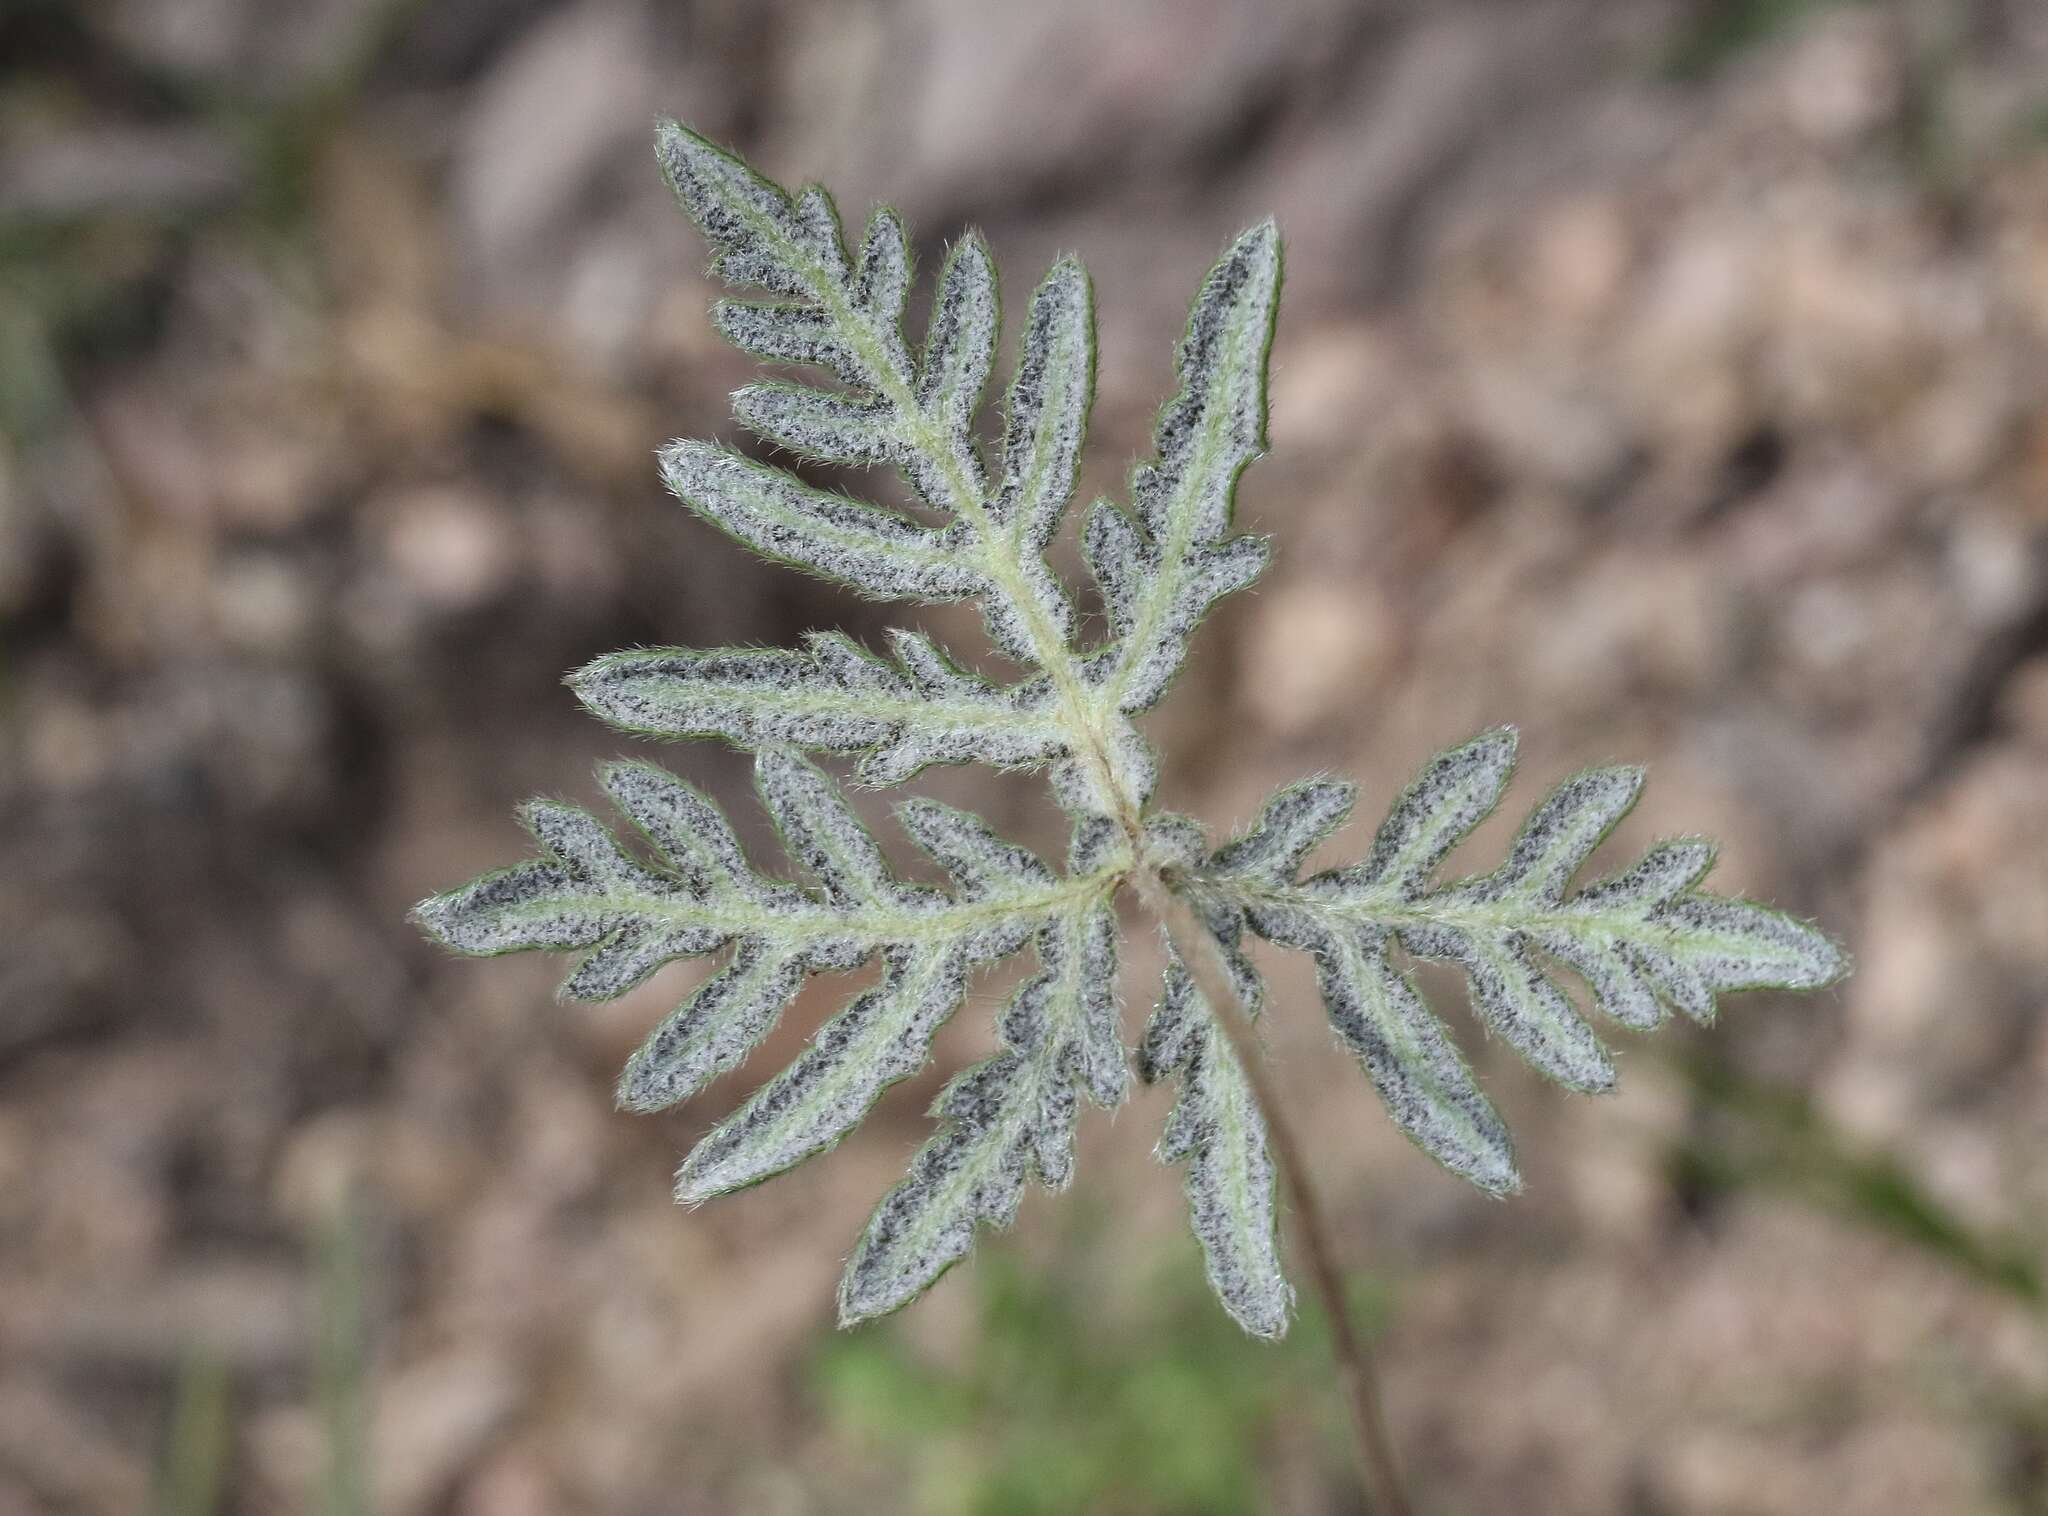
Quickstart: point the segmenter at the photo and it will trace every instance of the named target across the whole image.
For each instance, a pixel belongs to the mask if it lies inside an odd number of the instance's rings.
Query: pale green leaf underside
[[[1282,271],[1279,238],[1270,220],[1237,236],[1201,284],[1175,356],[1177,383],[1123,506],[1096,501],[1081,530],[1111,635],[1081,647],[1074,599],[1046,563],[1074,489],[1096,378],[1093,291],[1078,261],[1056,261],[1030,298],[992,449],[978,430],[1002,333],[997,272],[979,236],[962,236],[943,259],[921,341],[905,336],[913,263],[901,219],[878,209],[853,250],[824,191],[786,192],[692,132],[668,122],[656,134],[660,164],[739,298],[719,302],[713,324],[746,353],[824,375],[767,378],[736,393],[735,415],[766,442],[808,461],[899,470],[917,501],[901,510],[831,491],[726,446],[677,440],[659,453],[664,482],[697,516],[759,553],[877,600],[978,601],[994,647],[1019,669],[999,682],[966,668],[920,633],[891,630],[884,657],[839,634],[812,634],[800,648],[636,649],[597,659],[568,680],[585,707],[622,731],[665,738],[717,738],[755,753],[758,795],[803,883],[758,873],[712,802],[660,768],[620,762],[601,775],[635,842],[573,805],[535,801],[523,813],[539,854],[419,906],[427,931],[462,952],[572,951],[564,998],[611,999],[677,958],[724,956],[628,1061],[617,1090],[622,1106],[653,1111],[686,1099],[758,1048],[812,974],[870,967],[871,979],[683,1159],[676,1194],[692,1202],[762,1181],[841,1141],[888,1086],[918,1071],[982,967],[1031,948],[1037,964],[999,1015],[1000,1050],[952,1079],[933,1108],[940,1125],[860,1236],[839,1288],[844,1323],[898,1309],[969,1252],[978,1228],[1010,1223],[1028,1182],[1068,1183],[1080,1098],[1113,1108],[1129,1085],[1118,1012],[1116,892],[1141,866],[1188,900],[1209,932],[1246,1013],[1258,1014],[1264,989],[1241,944],[1246,930],[1312,955],[1330,1022],[1407,1136],[1454,1171],[1497,1194],[1519,1184],[1507,1129],[1393,952],[1458,964],[1480,1019],[1550,1077],[1583,1091],[1609,1087],[1612,1061],[1556,975],[1569,969],[1609,1018],[1648,1029],[1673,1008],[1705,1021],[1724,990],[1822,985],[1844,968],[1834,944],[1794,918],[1700,890],[1713,850],[1701,841],[1662,843],[1624,873],[1573,892],[1572,879],[1637,796],[1637,771],[1599,768],[1567,780],[1533,813],[1500,869],[1439,884],[1444,859],[1497,804],[1514,761],[1513,733],[1498,730],[1436,757],[1395,804],[1363,861],[1303,878],[1305,860],[1350,815],[1352,787],[1320,780],[1279,791],[1252,828],[1213,852],[1199,824],[1150,809],[1159,764],[1133,719],[1162,698],[1210,608],[1263,571],[1267,544],[1232,527],[1237,477],[1265,446],[1267,364]],[[1274,1337],[1288,1324],[1268,1126],[1230,1036],[1168,945],[1164,990],[1137,1052],[1142,1076],[1179,1085],[1158,1154],[1184,1164],[1191,1219],[1217,1296],[1248,1332]],[[1064,875],[960,811],[920,798],[898,805],[898,821],[950,881],[943,890],[900,879],[838,789],[799,749],[850,756],[858,783],[893,785],[936,763],[1044,770],[1074,826]]]

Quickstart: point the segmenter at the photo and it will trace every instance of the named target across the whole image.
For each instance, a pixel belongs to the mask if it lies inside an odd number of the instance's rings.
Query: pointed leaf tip
[[[1262,250],[1278,248],[1281,241],[1277,218],[1270,214],[1244,230],[1236,240],[1238,246],[1256,247]]]

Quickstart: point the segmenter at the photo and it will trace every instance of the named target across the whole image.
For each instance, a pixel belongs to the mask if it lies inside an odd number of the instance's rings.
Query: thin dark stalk
[[[1306,1158],[1252,1032],[1251,1021],[1238,998],[1209,933],[1201,927],[1189,905],[1155,876],[1142,870],[1136,876],[1141,897],[1160,922],[1231,1045],[1265,1121],[1274,1160],[1289,1197],[1296,1236],[1329,1325],[1332,1352],[1348,1406],[1361,1473],[1383,1516],[1414,1516],[1384,1419],[1373,1355],[1356,1331],[1322,1207],[1309,1175]]]

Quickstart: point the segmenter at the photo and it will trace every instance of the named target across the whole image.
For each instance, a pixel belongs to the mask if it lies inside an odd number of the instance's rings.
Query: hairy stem
[[[1385,1516],[1414,1516],[1385,1425],[1372,1352],[1355,1330],[1323,1210],[1309,1175],[1303,1148],[1290,1123],[1217,948],[1186,901],[1168,887],[1153,868],[1141,866],[1131,877],[1142,901],[1160,923],[1229,1042],[1265,1120],[1274,1160],[1289,1196],[1295,1230],[1330,1327],[1332,1351],[1347,1400],[1361,1473]]]

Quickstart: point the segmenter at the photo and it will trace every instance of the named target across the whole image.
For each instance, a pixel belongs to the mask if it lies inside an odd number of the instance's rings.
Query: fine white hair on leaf
[[[1217,851],[1212,865],[1217,872],[1267,883],[1291,883],[1312,851],[1345,823],[1355,803],[1356,786],[1345,782],[1314,780],[1287,786],[1271,797],[1252,828]]]
[[[481,956],[532,948],[555,950],[595,949],[626,928],[685,930],[676,954],[709,952],[725,940],[714,923],[684,909],[691,899],[682,881],[642,866],[621,848],[595,818],[573,807],[537,801],[524,808],[524,820],[541,847],[539,859],[487,875],[459,889],[428,899],[415,908],[414,917],[429,933],[456,950]],[[643,903],[651,908],[637,914],[633,906]]]
[[[1616,1075],[1609,1055],[1561,987],[1535,961],[1526,932],[1508,929],[1459,928],[1435,923],[1408,927],[1400,934],[1403,945],[1419,956],[1454,962],[1467,976],[1474,1011],[1495,1034],[1503,1038],[1537,1070],[1569,1088],[1596,1093],[1611,1089]]]
[[[1075,815],[1070,836],[1068,862],[1070,873],[1089,874],[1116,866],[1116,861],[1128,846],[1122,827],[1110,816],[1084,810]]]
[[[795,199],[793,209],[801,241],[834,283],[843,287],[849,282],[852,270],[848,266],[841,224],[831,196],[820,186],[813,184],[804,187]]]
[[[899,883],[892,875],[878,843],[848,805],[837,787],[818,767],[788,748],[763,747],[756,763],[756,781],[763,806],[774,821],[788,852],[819,881],[828,900],[839,905],[867,904],[916,910],[930,906],[938,898],[929,891]]]
[[[1162,994],[1139,1049],[1139,1071],[1148,1084],[1178,1073],[1181,1088],[1156,1151],[1163,1162],[1187,1162],[1185,1185],[1192,1227],[1202,1250],[1209,1282],[1228,1313],[1251,1334],[1272,1339],[1285,1335],[1294,1297],[1279,1260],[1275,1169],[1268,1147],[1267,1126],[1231,1042],[1215,1019],[1236,1012],[1207,1004],[1170,943]]]
[[[821,463],[870,464],[891,461],[898,449],[893,409],[879,399],[832,393],[789,383],[758,383],[744,387],[733,395],[734,414],[748,429],[802,457]]]
[[[1520,1187],[1506,1124],[1480,1091],[1466,1063],[1435,1016],[1424,1005],[1411,980],[1390,964],[1385,936],[1362,929],[1338,930],[1325,936],[1290,943],[1313,953],[1323,999],[1341,1043],[1358,1059],[1399,1128],[1433,1158],[1485,1190],[1504,1194]]]
[[[1129,719],[1115,719],[1109,725],[1108,758],[1112,775],[1125,794],[1142,804],[1150,801],[1157,787],[1159,776],[1159,757],[1149,741]]]
[[[883,207],[872,214],[864,236],[853,295],[861,309],[885,330],[895,330],[898,342],[913,272],[912,259],[904,227],[895,212]],[[894,355],[899,369],[907,371],[909,364],[907,351]]]
[[[703,984],[634,1052],[620,1078],[616,1097],[621,1108],[645,1112],[666,1108],[694,1095],[713,1077],[737,1066],[770,1031],[803,982],[806,966],[804,959],[759,937],[745,941],[726,965]]]
[[[1613,1061],[1549,965],[1563,966],[1584,981],[1598,1010],[1624,1026],[1653,1029],[1670,1006],[1703,1021],[1712,1018],[1716,993],[1739,988],[1815,989],[1845,971],[1840,951],[1812,926],[1750,902],[1706,894],[1697,886],[1714,859],[1711,845],[1697,839],[1662,843],[1624,872],[1571,894],[1572,880],[1636,800],[1643,776],[1633,767],[1594,768],[1566,779],[1531,813],[1498,870],[1440,885],[1433,878],[1449,854],[1497,805],[1514,766],[1515,734],[1500,728],[1434,756],[1395,801],[1365,860],[1300,881],[1304,860],[1348,817],[1353,788],[1321,779],[1281,789],[1249,828],[1191,871],[1189,891],[1223,942],[1239,922],[1275,943],[1311,953],[1334,1028],[1368,1073],[1397,1124],[1428,1153],[1483,1188],[1504,1193],[1518,1185],[1507,1133],[1443,1030],[1387,955],[1396,942],[1414,956],[1452,962],[1464,971],[1479,1018],[1542,1073],[1572,1089],[1597,1092],[1613,1086]]]
[[[736,158],[674,122],[661,122],[656,129],[657,158],[676,195],[713,247],[715,271],[730,284],[759,286],[794,297],[811,292],[800,276],[814,267],[820,271],[829,267],[829,251],[815,247],[816,225],[799,216],[786,193]]]
[[[961,898],[973,900],[999,898],[1021,886],[1029,891],[1053,883],[1053,873],[1029,851],[1001,839],[979,816],[921,797],[901,803],[897,813],[906,831],[955,881]]]
[[[886,1195],[860,1236],[841,1281],[838,1298],[840,1325],[849,1326],[907,1305],[971,1250],[977,1225],[1006,1227],[1013,1221],[1042,1146],[1066,1139],[1066,1130],[1049,1139],[1046,1127],[1069,1129],[1077,1108],[1070,1087],[1046,1058],[1008,1049],[955,1076],[933,1109],[946,1125],[915,1154],[907,1177]]]
[[[684,1160],[676,1179],[677,1198],[689,1204],[759,1182],[835,1144],[858,1123],[885,1087],[915,1073],[926,1062],[931,1038],[964,998],[971,959],[963,943],[891,945],[883,950],[883,980],[822,1025],[805,1052],[709,1133]]]
[[[1641,769],[1618,767],[1587,770],[1566,780],[1528,817],[1504,864],[1473,889],[1488,898],[1549,905],[1558,903],[1574,875],[1635,803],[1644,778]]]
[[[1035,549],[1042,550],[1052,541],[1073,488],[1094,389],[1095,346],[1092,292],[1086,272],[1076,260],[1062,258],[1044,278],[1032,302],[1008,396],[1002,475],[989,512],[1000,524],[1018,526]]]
[[[1366,860],[1336,875],[1346,887],[1383,890],[1398,897],[1413,893],[1454,846],[1493,811],[1513,772],[1518,736],[1511,728],[1500,728],[1434,756],[1396,802],[1377,834]]]
[[[1102,594],[1114,639],[1107,658],[1102,659],[1099,678],[1106,680],[1117,666],[1122,640],[1133,634],[1148,580],[1158,572],[1159,556],[1155,545],[1147,542],[1125,513],[1107,500],[1098,500],[1091,508],[1085,528],[1084,551]]]
[[[956,243],[944,263],[918,372],[916,400],[924,419],[938,432],[949,468],[922,468],[919,488],[934,505],[957,510],[978,505],[987,493],[985,466],[974,437],[974,421],[992,366],[1001,317],[996,279],[986,246],[978,235],[970,234]],[[972,499],[958,498],[961,490],[972,490]],[[906,460],[918,469],[918,454]]]
[[[618,762],[600,769],[600,779],[611,799],[658,851],[668,865],[698,897],[715,901],[738,901],[770,911],[795,909],[804,899],[788,884],[763,879],[751,868],[727,819],[705,795],[651,764]]]
[[[1005,690],[953,668],[925,640],[906,634],[895,642],[905,667],[897,668],[835,634],[815,634],[802,649],[638,650],[607,655],[573,674],[568,681],[586,708],[621,730],[663,738],[716,736],[747,750],[782,743],[820,751],[863,755],[857,777],[869,784],[899,783],[927,765],[978,762],[1006,768],[1031,768],[1065,757],[1071,739],[1059,722],[1045,681],[1036,679]]]
[[[713,327],[735,348],[773,363],[826,368],[849,385],[859,385],[868,376],[861,356],[829,313],[796,303],[722,300],[712,310]]]
[[[902,514],[810,488],[788,474],[711,444],[679,440],[662,449],[660,460],[665,483],[680,501],[715,526],[768,557],[796,565],[876,598],[960,599],[982,593],[988,587],[972,543],[958,528],[928,529]]]
[[[945,1010],[931,997],[973,965],[1016,952],[1056,913],[1074,911],[1109,888],[1105,870],[1059,877],[1029,853],[997,837],[976,818],[927,801],[911,802],[905,818],[915,836],[946,864],[961,888],[954,897],[901,883],[887,870],[879,848],[824,774],[792,751],[770,747],[758,762],[761,797],[795,857],[821,880],[824,898],[754,872],[724,816],[696,790],[651,765],[618,762],[600,773],[607,792],[662,861],[659,868],[641,862],[594,817],[572,806],[537,801],[525,811],[542,856],[421,904],[416,916],[429,932],[460,951],[488,954],[527,948],[588,951],[563,984],[566,999],[612,999],[666,962],[735,944],[730,961],[701,985],[633,1057],[619,1083],[619,1100],[632,1109],[655,1109],[686,1098],[711,1078],[737,1065],[765,1036],[808,972],[851,968],[878,950],[895,951],[902,965],[947,968],[913,1010],[928,1021]]]
[[[1144,838],[1146,859],[1165,869],[1185,870],[1199,865],[1210,851],[1208,833],[1199,821],[1187,815],[1170,812],[1156,812],[1145,819]]]
[[[1282,258],[1277,227],[1268,219],[1239,236],[1207,277],[1193,304],[1176,357],[1181,389],[1162,411],[1155,432],[1156,460],[1134,469],[1131,488],[1136,522],[1101,504],[1090,515],[1087,551],[1120,642],[1115,656],[1099,670],[1105,699],[1117,709],[1134,714],[1157,702],[1184,661],[1190,636],[1217,598],[1248,586],[1263,569],[1269,553],[1262,539],[1231,536],[1234,498],[1239,475],[1265,445],[1267,355],[1277,310]]]
[[[1233,527],[1236,481],[1266,445],[1267,363],[1282,271],[1279,233],[1265,220],[1234,239],[1200,285],[1175,354],[1177,383],[1123,504],[1095,500],[1077,529],[1109,633],[1085,645],[1074,597],[1048,560],[1076,485],[1097,375],[1094,293],[1079,261],[1058,257],[1029,300],[993,451],[979,439],[1002,326],[997,269],[978,233],[957,239],[939,269],[921,342],[905,338],[914,267],[908,230],[888,207],[871,213],[854,249],[824,189],[784,190],[695,132],[661,123],[658,161],[731,291],[711,319],[739,349],[792,370],[737,389],[736,419],[796,463],[895,470],[916,498],[901,510],[820,487],[807,476],[705,441],[661,448],[661,477],[694,514],[762,555],[879,601],[977,602],[993,651],[1016,669],[992,679],[917,630],[888,628],[883,655],[840,633],[812,632],[796,647],[640,648],[595,659],[567,681],[588,711],[634,736],[719,739],[755,754],[755,789],[787,863],[759,871],[717,805],[675,776],[641,761],[606,764],[598,776],[624,827],[560,801],[525,806],[534,855],[418,905],[415,919],[450,949],[481,956],[536,948],[573,954],[561,997],[606,1001],[679,959],[721,954],[625,1065],[616,1099],[643,1112],[685,1101],[760,1049],[810,976],[873,967],[875,975],[695,1146],[677,1173],[676,1196],[689,1203],[762,1181],[842,1141],[890,1085],[916,1074],[982,968],[1032,947],[1037,964],[996,1016],[999,1049],[945,1084],[934,1130],[859,1237],[838,1292],[846,1325],[904,1306],[970,1250],[979,1228],[1008,1226],[1030,1181],[1058,1190],[1072,1177],[1079,1104],[1120,1105],[1132,1078],[1118,1007],[1119,892],[1177,894],[1239,1004],[1210,1006],[1169,940],[1162,993],[1136,1050],[1139,1076],[1179,1084],[1157,1152],[1183,1165],[1192,1226],[1215,1294],[1248,1332],[1278,1337],[1292,1309],[1278,1251],[1275,1156],[1229,1016],[1271,1015],[1246,933],[1310,957],[1331,1028],[1405,1136],[1451,1171],[1495,1195],[1520,1185],[1508,1130],[1407,970],[1408,958],[1441,959],[1463,971],[1476,1017],[1546,1076],[1580,1091],[1609,1088],[1614,1064],[1570,990],[1611,1021],[1647,1031],[1673,1011],[1706,1023],[1730,990],[1818,988],[1847,971],[1836,944],[1798,918],[1703,889],[1715,852],[1702,838],[1664,842],[1609,877],[1576,883],[1642,788],[1640,770],[1605,766],[1570,776],[1535,807],[1492,872],[1446,876],[1447,859],[1498,805],[1516,764],[1516,733],[1499,727],[1433,757],[1395,800],[1359,861],[1304,876],[1353,812],[1354,786],[1319,776],[1279,789],[1243,831],[1216,847],[1199,821],[1154,808],[1161,760],[1133,720],[1164,696],[1213,606],[1263,572],[1269,544]],[[974,813],[916,796],[894,806],[895,823],[945,874],[943,887],[900,878],[841,786],[805,753],[839,754],[857,785],[898,785],[932,764],[1042,770],[1071,827],[1063,870],[1011,842]]]
[[[766,555],[838,581],[874,598],[979,599],[990,636],[1002,654],[1028,665],[1064,655],[1079,623],[1070,595],[1042,557],[1072,486],[1093,378],[1092,317],[1085,275],[1071,259],[1057,264],[1035,300],[1011,401],[1000,488],[992,488],[974,427],[1000,333],[1000,301],[993,262],[977,234],[960,238],[944,261],[923,348],[913,362],[903,338],[902,320],[911,271],[907,237],[894,212],[878,210],[869,223],[856,264],[848,265],[835,211],[822,191],[808,190],[794,200],[732,156],[682,127],[667,122],[659,132],[658,153],[679,198],[715,248],[714,271],[732,283],[766,288],[781,299],[720,301],[713,322],[738,348],[772,362],[825,368],[841,383],[837,391],[784,382],[749,385],[735,394],[735,413],[753,431],[804,458],[846,464],[894,463],[926,505],[955,518],[945,529],[931,530],[897,513],[813,490],[788,473],[706,445],[678,442],[662,453],[663,472],[672,491],[712,523]],[[901,777],[916,765],[883,764],[877,774]]]
[[[995,687],[978,675],[963,669],[926,635],[904,628],[890,628],[887,634],[892,648],[910,681],[921,696],[941,700],[961,698],[980,700]],[[1049,691],[1049,685],[1042,677],[1019,686],[1042,699]]]
[[[1081,1092],[1107,1108],[1121,1103],[1129,1085],[1123,1047],[1115,1026],[1116,923],[1113,913],[1099,905],[1064,914],[1038,933],[1039,974],[1021,986],[998,1021],[1005,1049],[954,1078],[933,1107],[942,1127],[915,1155],[908,1176],[883,1199],[857,1243],[839,1287],[840,1318],[846,1326],[899,1308],[920,1294],[970,1250],[977,1225],[1007,1226],[1014,1220],[1026,1181],[1034,1177],[1052,1189],[1064,1188],[1071,1176],[1073,1135]]]

